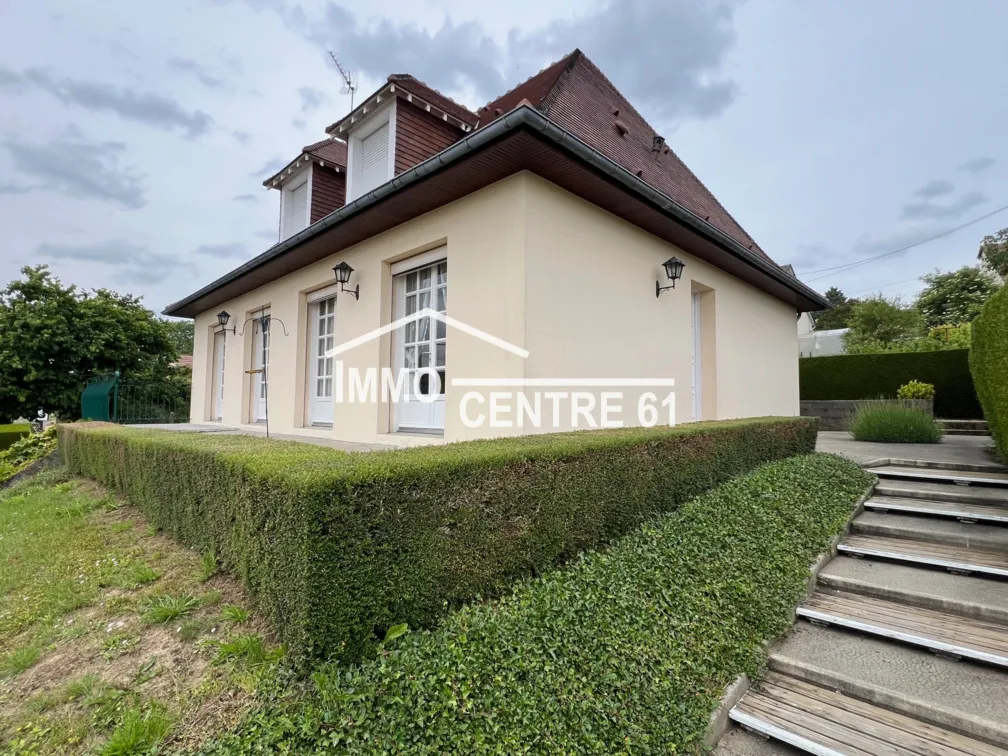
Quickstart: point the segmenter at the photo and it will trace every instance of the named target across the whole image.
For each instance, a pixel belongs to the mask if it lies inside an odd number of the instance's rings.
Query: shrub
[[[933,400],[935,395],[934,385],[913,380],[899,387],[897,394],[897,398],[907,400]]]
[[[0,425],[0,451],[6,450],[17,441],[30,433],[30,424],[8,424],[6,425]]]
[[[985,416],[996,446],[1001,456],[1008,461],[1008,287],[1004,287],[988,300],[979,317],[974,321],[972,348],[970,352],[970,366]]]
[[[947,350],[943,351],[848,355],[805,358],[799,359],[800,393],[802,400],[841,400],[874,399],[881,397],[894,398],[900,386],[912,380],[917,380],[933,384],[935,388],[934,411],[937,417],[962,419],[981,418],[982,414],[970,373],[967,350]]]
[[[282,692],[266,701],[233,733],[204,748],[214,754],[275,753],[661,753],[692,754],[724,689],[741,673],[756,674],[765,653],[762,644],[788,630],[793,609],[806,595],[810,565],[847,522],[857,501],[871,484],[871,477],[851,461],[817,453],[769,464],[687,503],[620,540],[610,550],[586,554],[569,567],[523,583],[500,601],[470,605],[450,616],[437,631],[411,633],[392,642],[381,655],[353,668],[325,664],[313,677],[315,688],[294,703]]]
[[[357,660],[380,641],[392,625],[429,626],[449,608],[479,596],[497,596],[516,579],[531,575],[626,533],[644,521],[766,461],[813,450],[817,421],[806,418],[769,418],[649,429],[637,428],[528,436],[366,454],[342,452],[314,445],[238,436],[148,431],[98,425],[61,425],[61,447],[68,466],[125,493],[158,528],[198,551],[215,553],[221,564],[239,575],[256,598],[261,612],[294,654],[319,653]]]
[[[910,404],[899,401],[889,401],[860,404],[848,420],[848,428],[855,440],[892,443],[938,443],[941,439],[941,430],[935,421],[933,415]]]
[[[53,426],[39,434],[29,434],[17,440],[8,448],[0,452],[0,484],[4,483],[20,471],[54,451],[57,444],[56,431]]]

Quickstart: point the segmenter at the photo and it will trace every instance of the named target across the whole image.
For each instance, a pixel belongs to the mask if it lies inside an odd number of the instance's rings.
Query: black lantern
[[[667,278],[672,282],[670,286],[660,287],[660,281],[656,281],[656,297],[660,296],[661,292],[666,290],[675,288],[675,282],[681,278],[682,273],[685,263],[674,256],[663,263],[663,265]]]
[[[359,284],[352,289],[347,289],[346,285],[349,281],[354,269],[344,261],[343,261],[333,268],[334,273],[341,288],[342,292],[353,295],[359,301]]]
[[[230,314],[225,310],[223,310],[217,314],[218,323],[222,331],[228,330],[227,327],[230,318]],[[234,332],[235,328],[230,329]]]

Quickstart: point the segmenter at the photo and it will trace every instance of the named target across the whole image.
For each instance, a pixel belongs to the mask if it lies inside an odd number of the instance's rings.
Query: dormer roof
[[[281,186],[286,177],[291,175],[310,162],[333,168],[338,172],[345,172],[347,163],[347,147],[345,142],[331,138],[327,138],[303,147],[301,153],[275,174],[265,180],[262,185],[269,188]]]

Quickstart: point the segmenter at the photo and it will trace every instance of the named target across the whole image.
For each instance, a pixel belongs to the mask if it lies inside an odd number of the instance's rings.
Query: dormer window
[[[312,168],[310,162],[304,169],[285,180],[282,189],[281,238],[286,239],[306,228],[309,224],[309,214],[311,186]]]
[[[393,97],[391,102],[358,122],[353,125],[348,134],[348,179],[347,202],[357,199],[394,177],[395,147],[395,102]]]

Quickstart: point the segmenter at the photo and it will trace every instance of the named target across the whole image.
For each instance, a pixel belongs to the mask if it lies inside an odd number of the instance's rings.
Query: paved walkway
[[[854,441],[851,435],[844,431],[819,431],[816,450],[844,456],[860,464],[883,458],[966,464],[990,464],[999,462],[993,450],[993,442],[989,436],[945,436],[940,444],[892,444]]]

